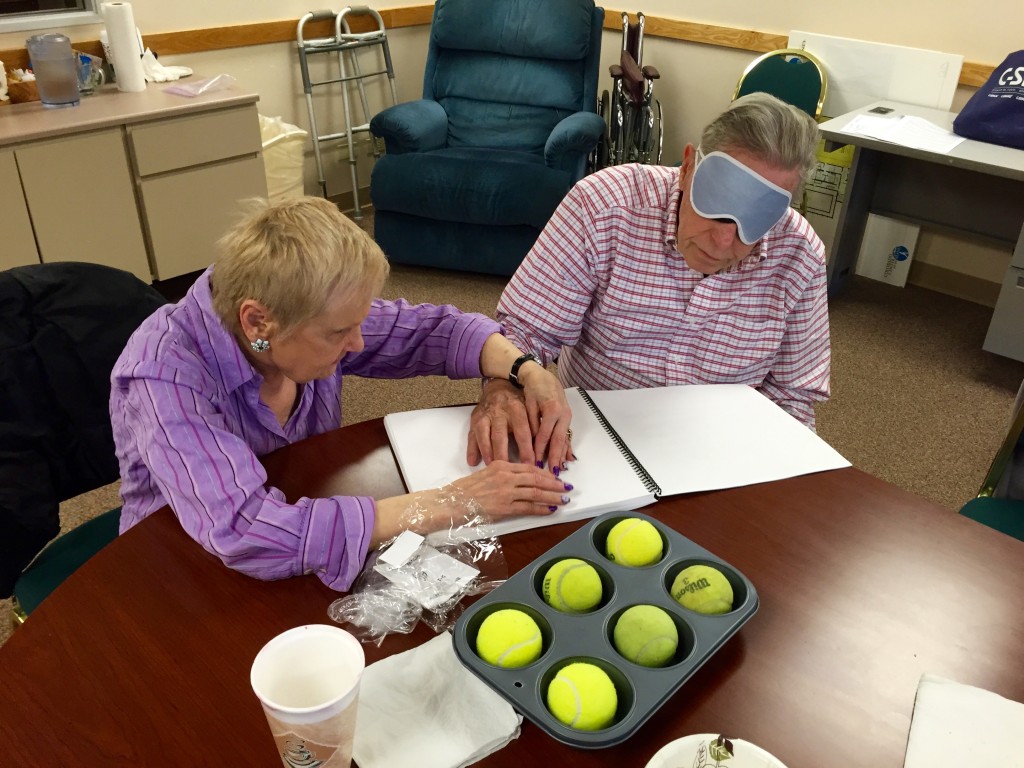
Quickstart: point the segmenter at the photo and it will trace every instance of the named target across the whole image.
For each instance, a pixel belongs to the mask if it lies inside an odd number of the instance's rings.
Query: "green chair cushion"
[[[14,594],[22,610],[28,615],[55,589],[69,576],[90,558],[118,536],[121,507],[102,514],[59,537],[47,546],[19,577],[14,588]]]
[[[1024,542],[1024,500],[987,497],[978,497],[966,503],[959,513]]]

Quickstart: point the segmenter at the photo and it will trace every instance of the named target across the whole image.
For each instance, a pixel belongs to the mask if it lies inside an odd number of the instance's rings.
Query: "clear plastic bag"
[[[508,578],[508,570],[500,540],[489,531],[489,520],[482,515],[474,502],[463,500],[446,487],[438,492],[445,507],[461,510],[448,527],[424,537],[411,531],[425,528],[427,513],[418,504],[406,510],[402,520],[403,533],[383,544],[369,556],[349,595],[336,600],[328,607],[328,615],[362,641],[380,645],[389,633],[410,633],[421,619],[437,633],[450,629],[462,611],[463,597],[489,592]]]
[[[190,97],[198,96],[204,93],[230,89],[236,82],[235,78],[226,74],[221,74],[210,78],[184,83],[176,83],[163,89],[165,92]]]

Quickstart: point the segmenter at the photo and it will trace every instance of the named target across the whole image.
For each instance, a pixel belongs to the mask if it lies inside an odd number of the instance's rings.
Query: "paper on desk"
[[[1024,764],[1024,705],[983,689],[962,684],[927,673],[920,680],[915,703],[904,768],[962,768],[966,766],[1004,766],[1008,768],[1018,768]]]
[[[964,139],[943,128],[920,117],[905,115],[901,116],[879,117],[868,115],[857,115],[842,128],[846,132],[878,139],[913,148],[945,154],[961,143]]]

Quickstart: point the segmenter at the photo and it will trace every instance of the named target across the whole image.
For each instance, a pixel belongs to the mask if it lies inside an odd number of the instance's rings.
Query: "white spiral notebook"
[[[562,476],[574,486],[571,502],[549,516],[527,516],[502,520],[493,526],[498,534],[597,516],[609,511],[638,509],[662,496],[735,487],[850,466],[849,462],[812,431],[755,390],[744,385],[689,385],[670,387],[607,391],[565,390],[573,413],[573,444],[577,459]],[[411,492],[436,488],[473,472],[464,459],[472,405],[392,413],[384,417],[384,423],[406,485]]]

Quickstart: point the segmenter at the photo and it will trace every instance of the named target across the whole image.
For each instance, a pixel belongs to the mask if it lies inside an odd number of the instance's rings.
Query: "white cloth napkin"
[[[998,766],[1002,768],[1024,768],[1024,705],[983,689],[958,683],[925,673],[919,683],[908,742],[904,768],[962,768],[966,766]]]
[[[362,768],[462,768],[496,751],[518,736],[522,719],[507,702],[465,668],[456,658],[450,633],[443,633],[418,647],[367,666],[360,684],[356,732],[352,759]]]
[[[193,74],[192,68],[181,66],[167,66],[160,64],[150,49],[146,48],[145,52],[142,57],[142,65],[146,81],[159,83],[173,81]]]

